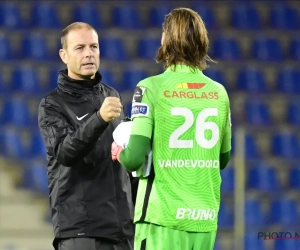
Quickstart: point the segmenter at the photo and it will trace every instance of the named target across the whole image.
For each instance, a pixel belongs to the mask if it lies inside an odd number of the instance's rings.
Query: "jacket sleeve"
[[[58,103],[52,99],[45,97],[41,102],[39,106],[38,119],[39,127],[48,152],[51,156],[55,157],[60,164],[69,167],[73,166],[85,157],[92,149],[95,145],[98,139],[108,126],[108,123],[103,120],[99,114],[95,113],[81,126],[76,130],[69,124],[67,119],[59,110],[61,109]]]

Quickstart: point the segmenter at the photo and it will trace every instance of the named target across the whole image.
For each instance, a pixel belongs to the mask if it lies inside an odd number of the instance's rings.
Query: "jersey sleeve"
[[[230,103],[226,90],[224,89],[227,99],[226,101],[227,107],[227,113],[228,113],[226,122],[224,134],[223,139],[221,144],[221,148],[220,153],[225,153],[230,151],[231,149],[231,139],[232,135],[231,126],[232,128],[231,119]]]
[[[147,79],[145,79],[138,84],[134,91],[132,103],[131,117],[133,121],[129,141],[128,146],[121,152],[120,156],[120,160],[123,167],[130,171],[134,171],[138,169],[142,166],[145,161],[150,145],[151,141],[153,128],[154,124],[154,102],[151,88],[149,86]]]
[[[132,132],[131,130],[131,135],[139,135],[147,137],[151,139],[154,123],[154,104],[155,100],[154,98],[153,91],[147,79],[145,79],[138,84],[134,91],[132,103],[131,117],[133,121]]]

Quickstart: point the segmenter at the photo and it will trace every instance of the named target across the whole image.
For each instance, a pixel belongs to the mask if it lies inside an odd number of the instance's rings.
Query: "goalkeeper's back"
[[[220,169],[224,168],[229,161],[231,145],[230,146],[231,133],[229,100],[225,88],[220,84],[205,76],[202,72],[207,66],[206,62],[211,60],[208,55],[209,42],[206,29],[201,18],[195,11],[184,8],[175,9],[167,15],[163,24],[162,45],[158,50],[156,60],[165,64],[166,71],[162,74],[150,77],[140,82],[134,92],[131,116],[133,120],[132,128],[128,146],[124,149],[114,144],[114,154],[120,161],[125,168],[131,171],[139,170],[151,145],[153,160],[146,163],[152,163],[152,169],[149,176],[140,180],[135,211],[135,222],[164,226],[157,229],[165,228],[189,232],[211,232],[212,238],[216,231],[220,199]],[[138,232],[135,236],[144,241],[144,230],[137,225]],[[153,237],[148,234],[146,240]],[[143,177],[148,175],[143,172]],[[151,233],[151,227],[147,227]],[[158,249],[157,245],[152,249]]]
[[[154,125],[152,141],[153,159],[153,172],[149,179],[141,180],[138,195],[145,196],[149,199],[147,203],[147,210],[141,208],[145,206],[145,199],[138,199],[136,211],[136,220],[142,219],[148,222],[186,231],[206,232],[216,230],[220,198],[220,186],[221,180],[220,176],[219,159],[221,152],[226,152],[230,150],[230,124],[229,117],[230,113],[228,96],[223,86],[207,77],[199,70],[183,65],[178,65],[173,70],[169,67],[163,74],[145,79],[138,84],[141,89],[145,90],[142,102],[149,107],[149,115],[154,119]]]

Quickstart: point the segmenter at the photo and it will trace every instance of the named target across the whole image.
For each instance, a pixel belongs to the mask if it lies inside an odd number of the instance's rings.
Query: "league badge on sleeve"
[[[149,108],[147,104],[143,103],[138,103],[140,104],[133,104],[132,107],[131,114],[131,118],[141,116],[148,116],[149,112]]]
[[[134,103],[135,102],[141,102],[146,89],[145,87],[141,87],[137,86],[134,91],[133,98],[132,102]]]

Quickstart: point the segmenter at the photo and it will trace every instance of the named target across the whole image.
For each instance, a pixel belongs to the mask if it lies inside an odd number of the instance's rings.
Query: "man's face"
[[[82,29],[70,31],[66,39],[67,48],[60,50],[60,54],[61,58],[68,68],[68,75],[73,79],[81,80],[86,79],[93,79],[95,76],[95,74],[99,68],[100,62],[100,57],[99,59],[100,52],[99,48],[98,37],[95,31],[90,29],[82,28]]]

